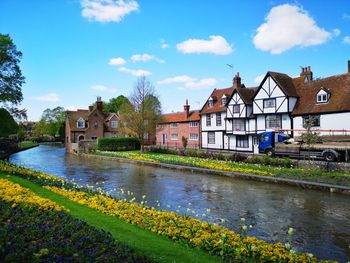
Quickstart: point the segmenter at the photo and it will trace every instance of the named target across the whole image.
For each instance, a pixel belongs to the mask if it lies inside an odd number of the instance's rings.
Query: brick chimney
[[[237,72],[237,73],[233,79],[233,87],[236,88],[240,88],[241,86],[241,78],[239,74],[239,72]]]
[[[348,74],[350,74],[350,60],[348,60]]]
[[[94,108],[95,107],[91,105],[90,107],[89,105],[89,112],[92,112]]]
[[[103,110],[103,103],[100,96],[98,96],[97,99],[96,104],[96,108],[100,111],[102,112]]]
[[[188,101],[186,98],[186,104],[184,106],[184,111],[186,120],[189,116],[190,104],[189,106]]]
[[[313,79],[313,72],[311,71],[311,67],[309,66],[307,67],[302,68],[302,70],[300,74],[300,76],[306,76],[307,78],[307,82],[311,82]]]

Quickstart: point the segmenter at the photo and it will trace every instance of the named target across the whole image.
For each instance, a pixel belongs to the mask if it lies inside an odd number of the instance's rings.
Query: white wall
[[[218,131],[216,130],[224,131],[225,129],[225,124],[226,112],[221,112],[221,126],[216,126],[216,113],[211,113],[211,126],[206,126],[206,114],[201,115],[201,127],[202,131]]]
[[[289,112],[292,112],[293,111],[297,101],[297,98],[293,97],[289,97]]]
[[[219,132],[215,132],[215,144],[208,144],[208,132],[202,132],[202,146],[203,148],[220,149],[224,149],[223,132],[221,131],[217,131]]]
[[[313,129],[326,130],[350,130],[350,112],[345,112],[347,113],[338,113],[326,114],[320,115],[320,127],[316,127]],[[293,118],[294,125],[294,129],[299,130],[304,130],[303,125],[302,116],[298,116]],[[330,132],[323,132],[319,135],[334,135]],[[337,135],[341,135],[344,133],[342,132],[336,132],[333,134]],[[293,136],[300,136],[300,132],[296,132]],[[350,133],[347,133],[348,136]]]
[[[228,136],[229,144],[229,150],[245,152],[248,152],[253,151],[253,137],[252,135],[248,135],[249,147],[247,148],[240,148],[236,147],[236,135],[230,135]]]

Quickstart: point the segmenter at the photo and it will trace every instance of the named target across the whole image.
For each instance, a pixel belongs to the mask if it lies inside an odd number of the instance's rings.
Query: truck
[[[273,156],[286,156],[292,158],[304,159],[323,160],[329,162],[334,162],[338,161],[343,162],[350,162],[350,142],[322,142],[309,145],[302,142],[294,142],[290,140],[290,136],[284,133],[280,133],[272,131],[261,132],[258,136],[259,140],[258,149],[259,147],[259,153],[262,153],[272,157]]]

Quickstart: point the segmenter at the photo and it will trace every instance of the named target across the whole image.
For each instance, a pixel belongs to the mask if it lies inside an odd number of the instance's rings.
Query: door
[[[254,154],[258,154],[259,152],[259,140],[257,136],[253,136],[253,152]]]
[[[166,144],[166,134],[162,134],[162,143],[163,145]]]

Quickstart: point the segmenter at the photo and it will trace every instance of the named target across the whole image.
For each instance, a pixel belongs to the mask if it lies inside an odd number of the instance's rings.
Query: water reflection
[[[350,252],[349,248],[350,240],[350,219],[349,196],[342,195],[319,191],[305,190],[295,187],[275,185],[257,182],[171,170],[109,161],[87,159],[72,155],[66,155],[63,148],[43,145],[33,149],[13,155],[10,160],[14,163],[72,180],[83,185],[97,185],[108,191],[115,193],[115,189],[122,189],[133,191],[136,199],[140,201],[143,195],[147,195],[147,199],[150,205],[156,206],[156,201],[159,200],[165,209],[176,210],[178,206],[187,207],[190,201],[191,208],[201,215],[208,208],[212,209],[208,220],[213,222],[225,217],[227,226],[236,231],[242,217],[246,218],[246,223],[254,226],[248,233],[270,242],[288,242],[286,233],[289,227],[295,228],[294,242],[295,248],[299,251],[308,251],[324,259],[336,259],[342,262],[350,260]],[[169,209],[164,205],[170,205]]]

